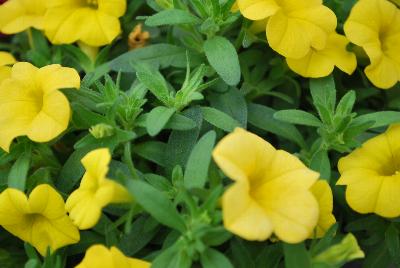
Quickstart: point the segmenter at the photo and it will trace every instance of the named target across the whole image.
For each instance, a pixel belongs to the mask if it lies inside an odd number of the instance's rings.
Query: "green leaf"
[[[333,113],[336,103],[336,91],[334,79],[332,75],[329,76],[324,78],[314,79],[310,79],[310,89],[314,104],[318,103],[319,104],[326,107],[331,113]]]
[[[351,90],[345,94],[339,102],[336,108],[336,114],[343,116],[350,114],[352,110],[356,100],[356,95],[355,91]]]
[[[127,187],[134,197],[137,202],[151,215],[158,221],[164,225],[177,230],[183,233],[186,229],[185,223],[170,200],[166,197],[165,193],[158,190],[146,183],[142,181],[136,180],[129,180],[127,183]]]
[[[320,120],[315,116],[305,111],[292,109],[293,110],[283,110],[279,111],[274,114],[274,118],[281,121],[290,123],[294,124],[310,126],[316,127],[320,127],[322,124]]]
[[[391,124],[400,122],[400,112],[392,111],[383,111],[381,112],[376,112],[358,116],[353,120],[351,125],[367,123],[368,122],[376,122],[369,128],[376,128],[386,126]]]
[[[219,75],[227,84],[232,86],[237,85],[240,81],[241,74],[239,61],[237,53],[235,48],[229,40],[223,37],[218,36],[214,36],[206,41],[203,46],[206,56],[210,64],[216,71]]]
[[[248,119],[250,124],[259,128],[266,131],[285,138],[298,144],[302,149],[307,147],[302,135],[296,127],[292,125],[278,120],[274,118],[275,110],[266,106],[252,103],[248,105],[248,110],[249,114]]]
[[[330,161],[327,150],[320,149],[313,155],[311,159],[310,168],[320,173],[321,178],[325,180],[329,181],[331,176],[331,168]]]
[[[207,179],[208,174],[208,170],[211,159],[211,155],[215,142],[216,138],[216,134],[214,131],[210,131],[201,138],[193,149],[189,157],[186,167],[184,175],[184,182],[186,188],[193,188],[197,187],[199,188],[204,187]]]
[[[214,108],[208,107],[201,107],[204,119],[211,124],[227,132],[231,132],[237,127],[241,127],[240,123],[238,122],[230,116],[225,113]]]
[[[172,116],[175,112],[175,108],[168,108],[163,106],[159,106],[155,108],[149,113],[149,114],[146,121],[146,128],[149,135],[153,137],[160,133],[168,122]]]
[[[399,237],[400,235],[398,230],[392,222],[386,230],[385,235],[385,242],[387,246],[390,255],[393,261],[398,265],[400,264],[400,244]]]
[[[203,267],[204,268],[233,268],[233,266],[229,259],[223,254],[216,250],[211,248],[208,248],[201,256],[200,260]]]
[[[145,24],[152,27],[167,25],[171,25],[188,24],[192,25],[201,23],[201,20],[187,11],[178,9],[166,9],[146,19]]]
[[[29,151],[30,152],[25,152],[20,155],[17,160],[13,165],[8,175],[8,187],[18,189],[22,191],[24,191],[25,190],[26,182],[27,177],[30,166],[31,160],[31,152]]]
[[[160,67],[161,68],[169,67],[170,66],[182,68],[186,67],[187,62],[186,55],[186,49],[178,46],[167,44],[155,44],[142,48],[133,50],[129,52],[123,54],[113,60],[109,64],[109,68],[103,67],[103,65],[97,68],[101,70],[102,73],[107,73],[110,69],[119,72],[136,72],[131,62],[142,62],[150,65],[156,68]],[[191,64],[195,64],[199,62],[200,57],[198,54],[190,53]],[[100,74],[96,74],[97,78]]]
[[[311,266],[311,259],[308,252],[307,251],[304,243],[295,244],[291,244],[283,243],[285,266],[287,268],[310,268]]]
[[[195,121],[183,115],[175,113],[170,119],[166,125],[165,127],[166,129],[181,130],[189,130],[193,129],[197,126]]]
[[[165,79],[159,71],[147,65],[140,63],[135,63],[134,66],[137,71],[136,75],[139,81],[145,85],[155,97],[165,105],[168,105],[170,102],[170,92],[169,88]]]
[[[164,250],[156,258],[152,263],[151,267],[154,268],[188,268],[192,267],[192,261],[188,255],[187,254],[185,248],[183,244],[179,239],[175,244]]]
[[[133,152],[138,155],[144,158],[161,166],[165,166],[165,163],[164,154],[166,150],[166,144],[162,142],[158,141],[148,141],[135,145],[133,148]]]

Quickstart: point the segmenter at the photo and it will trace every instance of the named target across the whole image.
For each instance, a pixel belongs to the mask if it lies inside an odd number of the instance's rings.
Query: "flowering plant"
[[[395,267],[400,265],[400,4],[397,0],[139,0],[0,0],[0,267],[59,268],[71,267],[84,268],[197,268],[340,268],[350,263],[360,267]]]

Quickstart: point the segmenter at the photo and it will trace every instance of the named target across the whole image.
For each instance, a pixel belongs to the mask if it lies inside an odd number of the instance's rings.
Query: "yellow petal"
[[[54,90],[66,88],[72,88],[79,89],[80,85],[80,77],[78,73],[75,69],[71,68],[63,67],[57,64],[52,64],[54,65],[49,65],[39,69],[36,75],[36,79],[45,93],[49,93]]]
[[[267,18],[272,15],[276,13],[279,9],[280,8],[278,4],[277,4],[275,0],[239,0],[237,1],[240,11],[243,15],[245,17],[252,20],[261,20]]]
[[[36,116],[32,122],[27,130],[27,136],[32,140],[38,142],[46,142],[51,140],[59,136],[62,132],[66,130],[68,126],[70,117],[70,108],[69,103],[67,99],[62,93],[57,91],[52,92],[44,95],[43,98],[43,105],[40,111]]]
[[[262,20],[258,20],[253,22],[251,25],[249,29],[252,33],[257,34],[265,31],[267,25],[268,19],[264,19]]]
[[[14,57],[11,53],[0,51],[0,66],[11,65],[15,63],[16,63],[16,61]]]
[[[319,173],[318,173],[307,168],[298,158],[291,154],[285,151],[281,150],[277,150],[272,161],[268,164],[267,170],[263,178],[263,180],[259,180],[259,182],[252,184],[252,187],[256,187],[256,185],[261,185],[268,181],[272,180],[276,180],[282,183],[287,183],[288,185],[292,185],[301,189],[309,189],[315,182],[319,177]]]
[[[126,11],[126,0],[111,0],[113,1],[107,0],[98,0],[98,6],[99,10],[105,13],[113,16],[118,18],[124,15]]]
[[[7,225],[17,225],[23,223],[23,218],[24,214],[28,212],[29,208],[28,207],[28,203],[27,198],[24,193],[18,190],[10,188],[5,189],[0,195],[0,225],[4,226]],[[26,237],[25,234],[21,236]]]
[[[382,134],[370,139],[364,143],[361,147],[355,150],[350,154],[340,159],[338,165],[339,172],[342,174],[346,171],[353,169],[365,169],[375,171],[381,174],[392,174],[392,170],[391,166],[392,162],[392,151],[388,143],[388,140],[386,134]],[[376,153],[378,149],[379,153]]]
[[[245,239],[263,241],[267,239],[271,236],[273,229],[272,223],[268,218],[261,207],[250,197],[249,187],[246,181],[242,182],[235,182],[224,194],[222,200],[223,216],[225,228],[231,232]]]
[[[11,77],[11,67],[5,66],[0,66],[0,84],[6,79]]]
[[[14,138],[26,134],[27,128],[29,126],[40,109],[37,99],[34,92],[32,92],[31,88],[17,80],[7,79],[0,84],[0,146],[3,150],[8,151],[11,143]]]
[[[74,268],[87,268],[104,267],[117,268],[114,266],[113,259],[111,253],[105,246],[101,245],[93,245],[86,251],[85,256],[81,263]]]
[[[29,208],[31,213],[35,213],[40,214],[44,216],[49,219],[56,219],[66,214],[64,201],[59,193],[58,193],[50,186],[46,184],[41,184],[34,189],[31,193],[29,197]]]
[[[43,29],[44,23],[43,25],[44,20],[43,19],[46,9],[46,1],[42,0],[32,0],[28,1],[24,0],[10,0],[0,6],[0,29],[3,33],[12,34],[16,33],[21,32],[31,27],[38,29]]]
[[[279,11],[269,19],[267,26],[267,36],[268,42],[273,49],[283,56],[296,59],[301,58],[308,54],[311,48],[320,49],[325,47],[328,36],[336,27],[336,16],[330,9],[322,5],[318,5],[310,7],[304,4],[306,7],[302,9],[298,9],[285,14],[285,10]]]
[[[376,87],[384,89],[388,89],[394,86],[400,79],[400,61],[399,63],[388,57],[384,55],[376,62],[372,62],[372,64],[366,67],[365,72],[368,78]]]
[[[264,210],[266,215],[271,221],[273,225],[274,231],[278,238],[287,243],[298,243],[308,238],[316,226],[319,214],[318,203],[310,191],[301,189],[286,183],[283,183],[278,180],[273,180],[254,190],[254,198]]]
[[[256,135],[239,128],[236,128],[234,132],[228,135],[221,140],[215,148],[213,152],[213,157],[215,161],[227,176],[234,180],[240,181],[241,180],[257,180],[265,175],[268,164],[273,158],[276,151],[272,145]]]
[[[45,18],[46,28],[45,30],[48,37],[53,44],[67,44],[75,42],[79,40],[91,46],[102,46],[111,43],[119,34],[121,30],[118,18],[98,10],[83,7],[79,8],[71,8],[62,6],[55,8],[49,9]]]
[[[101,210],[102,208],[94,197],[92,193],[84,190],[77,189],[69,196],[66,202],[66,209],[69,213],[69,216],[77,227],[82,230],[89,229],[96,225],[101,215]]]
[[[305,57],[298,59],[293,59],[287,58],[286,60],[290,69],[304,77],[318,78],[327,76],[332,73],[335,65],[340,69],[348,74],[352,74],[356,68],[357,64],[356,58],[354,54],[346,50],[346,47],[349,42],[345,37],[335,33],[330,35],[325,48],[321,50],[312,49]]]
[[[103,179],[105,179],[105,177],[108,171],[108,166],[111,160],[111,156],[110,152],[108,148],[101,148],[99,149],[93,150],[83,157],[81,161],[86,170],[87,174],[88,173],[99,181]],[[84,184],[83,180],[82,183]]]
[[[323,180],[319,180],[312,186],[311,191],[318,203],[319,207],[319,216],[318,223],[316,229],[316,238],[320,238],[324,236],[325,232],[336,222],[336,220],[332,213],[333,207],[333,198],[332,191],[328,183]],[[312,237],[315,235],[313,233]]]

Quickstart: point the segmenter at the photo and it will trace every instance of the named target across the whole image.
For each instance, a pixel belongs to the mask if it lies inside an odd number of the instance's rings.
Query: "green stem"
[[[31,28],[28,28],[26,31],[28,39],[29,44],[31,49],[35,49],[34,43],[33,41],[33,37]]]
[[[129,141],[125,143],[124,147],[124,151],[123,160],[125,164],[127,164],[129,170],[131,174],[133,179],[139,179],[139,177],[136,171],[134,164],[132,160],[131,146],[131,142]]]

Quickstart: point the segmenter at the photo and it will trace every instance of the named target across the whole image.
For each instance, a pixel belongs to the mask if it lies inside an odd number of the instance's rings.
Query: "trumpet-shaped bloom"
[[[318,49],[323,49],[326,45],[329,34],[335,30],[337,23],[335,14],[328,8],[322,4],[322,0],[299,1],[295,0],[238,0],[238,5],[240,10],[244,17],[253,20],[261,20],[269,18],[266,28],[268,42],[272,49],[286,57],[297,59],[305,57],[309,53],[311,48]]]
[[[50,65],[39,69],[28,63],[23,62],[15,64],[12,68],[11,77],[3,81],[0,85],[0,147],[6,151],[9,151],[10,144],[14,138],[25,135],[35,142],[46,142],[52,140],[60,134],[67,128],[70,117],[70,108],[68,100],[58,89],[65,88],[80,88],[80,78],[78,73],[74,69],[62,67],[59,65]]]
[[[50,41],[54,44],[69,44],[78,41],[82,41],[88,45],[97,47],[109,44],[120,34],[121,30],[119,19],[126,12],[126,0],[83,0],[79,1],[73,0],[53,0],[48,2],[48,10],[45,16],[45,32]]]
[[[0,83],[7,78],[9,78],[11,75],[11,67],[7,66],[14,64],[16,61],[12,54],[6,52],[0,51]]]
[[[277,150],[270,144],[256,135],[241,129],[237,129],[221,140],[213,152],[214,159],[223,172],[235,182],[223,195],[222,202],[224,224],[227,229],[233,233],[248,240],[267,240],[274,232],[279,239],[286,242],[295,243],[302,241],[309,237],[316,226],[318,218],[318,203],[309,189],[318,178],[319,174],[309,169],[296,157],[282,150]]]
[[[70,217],[77,226],[81,229],[88,229],[94,226],[98,221],[101,215],[101,209],[110,203],[118,203],[129,202],[133,199],[131,197],[124,187],[116,182],[106,178],[108,171],[108,166],[111,160],[111,156],[109,151],[106,147],[89,152],[81,161],[86,171],[80,183],[80,187],[73,192],[66,201],[66,207]]]
[[[312,237],[320,238],[323,237],[326,232],[336,221],[335,217],[332,213],[333,207],[333,196],[332,191],[329,185],[326,181],[322,180],[318,180],[311,188],[311,190],[319,205],[319,217],[317,226],[315,231],[312,235]]]
[[[61,196],[53,188],[45,184],[36,187],[31,193],[28,198],[24,193],[18,190],[10,188],[3,191],[0,195],[0,225],[9,232],[32,245],[38,250],[41,255],[45,255],[48,247],[53,251],[70,244],[78,243],[80,237],[79,232],[67,215],[65,209],[64,201]]]
[[[400,56],[399,52],[400,42],[400,10],[392,3],[386,0],[360,0],[354,6],[344,26],[345,33],[349,40],[355,44],[363,48],[370,59],[370,64],[365,69],[365,73],[371,82],[378,88],[387,89],[393,87],[400,79]]]
[[[335,66],[344,72],[350,75],[354,72],[357,66],[357,63],[355,54],[346,50],[346,47],[349,42],[346,37],[333,32],[329,36],[325,47],[321,50],[315,49],[311,49],[307,55],[299,59],[286,58],[286,61],[290,69],[304,77],[317,78],[328,76],[333,72]]]
[[[101,267],[114,268],[150,268],[151,264],[145,261],[133,258],[126,257],[118,248],[112,247],[109,249],[102,245],[97,244],[92,246],[87,250],[84,258],[81,263],[74,267],[77,268],[97,268]]]
[[[12,34],[16,33],[21,32],[31,27],[42,30],[44,26],[44,17],[46,10],[46,0],[10,0],[0,6],[0,32],[8,34]]]
[[[399,139],[400,135],[400,124],[389,128],[386,132],[375,137],[365,142],[362,146],[340,160],[338,165],[341,176],[337,183],[339,185],[346,185],[346,198],[347,202],[351,208],[360,213],[374,213],[384,217],[392,218],[400,216],[400,143]]]

